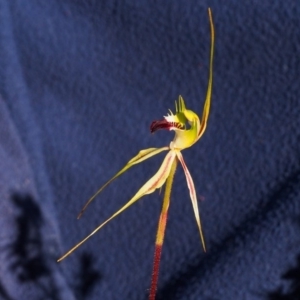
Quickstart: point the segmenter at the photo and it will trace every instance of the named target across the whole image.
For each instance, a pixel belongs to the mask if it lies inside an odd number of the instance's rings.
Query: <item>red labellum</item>
[[[184,126],[179,123],[173,122],[168,122],[167,120],[163,119],[164,120],[157,121],[153,121],[150,126],[150,132],[153,133],[158,130],[162,129],[171,130],[176,128],[179,129],[184,129]]]

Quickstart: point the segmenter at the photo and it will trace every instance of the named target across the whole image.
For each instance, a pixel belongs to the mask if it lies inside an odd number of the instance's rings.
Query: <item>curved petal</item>
[[[204,132],[206,128],[210,109],[210,105],[212,94],[213,74],[213,66],[214,46],[214,36],[215,38],[214,31],[214,27],[211,10],[210,8],[208,9],[211,32],[211,44],[210,55],[209,74],[209,78],[207,91],[205,103],[203,112],[201,122],[200,128],[198,134],[198,139],[201,137]]]

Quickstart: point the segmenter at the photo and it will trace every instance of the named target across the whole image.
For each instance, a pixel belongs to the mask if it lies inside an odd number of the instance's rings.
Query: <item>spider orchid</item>
[[[201,225],[196,193],[193,180],[180,151],[190,147],[198,141],[203,134],[206,128],[209,114],[212,90],[212,76],[214,44],[214,28],[211,11],[212,10],[208,9],[211,32],[211,41],[209,73],[208,87],[201,121],[196,113],[186,108],[183,98],[180,95],[177,103],[175,100],[175,115],[170,109],[168,115],[162,120],[152,122],[150,128],[151,134],[160,129],[173,130],[176,134],[169,146],[158,148],[151,148],[142,150],[133,158],[113,177],[102,186],[87,202],[82,209],[78,216],[79,219],[87,207],[104,188],[126,171],[133,166],[142,162],[164,151],[169,150],[159,169],[137,192],[129,201],[109,218],[95,229],[87,236],[61,257],[57,262],[61,261],[73,252],[107,223],[117,216],[142,197],[147,194],[153,193],[156,189],[160,189],[166,183],[162,209],[159,220],[155,246],[153,269],[149,299],[154,300],[155,298],[157,286],[160,260],[166,225],[172,185],[178,161],[181,163],[184,171],[197,224],[203,248],[206,251],[205,243]]]

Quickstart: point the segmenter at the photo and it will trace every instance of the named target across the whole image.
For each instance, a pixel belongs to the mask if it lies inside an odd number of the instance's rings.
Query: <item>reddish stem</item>
[[[155,245],[155,249],[153,265],[153,269],[150,289],[149,300],[155,300],[156,293],[159,273],[160,262],[162,249],[164,238],[167,220],[168,212],[170,201],[170,197],[173,180],[177,165],[177,159],[175,159],[172,164],[171,168],[170,173],[166,181],[165,192],[163,202],[162,209],[159,220],[157,233]]]
[[[151,285],[150,289],[149,300],[155,300],[156,293],[158,280],[159,270],[161,255],[162,249],[162,245],[156,245],[155,248],[154,258],[153,265],[153,269],[151,281]]]

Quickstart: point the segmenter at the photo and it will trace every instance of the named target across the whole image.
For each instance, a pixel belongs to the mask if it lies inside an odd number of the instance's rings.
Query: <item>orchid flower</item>
[[[142,150],[134,157],[114,176],[101,187],[86,203],[78,216],[79,219],[88,206],[102,190],[114,180],[130,168],[164,151],[168,151],[159,169],[137,192],[129,201],[109,218],[101,224],[82,240],[60,258],[57,261],[61,261],[68,256],[99,230],[106,224],[121,213],[138,200],[145,195],[152,193],[157,189],[160,189],[166,183],[162,209],[159,220],[155,246],[153,269],[149,299],[154,300],[156,293],[160,260],[166,225],[172,185],[178,161],[182,165],[185,175],[188,187],[196,221],[204,251],[206,250],[201,224],[195,188],[193,180],[183,158],[181,151],[194,145],[200,138],[203,134],[206,128],[210,109],[212,90],[212,76],[214,44],[214,29],[211,11],[212,10],[208,9],[211,32],[211,42],[209,72],[208,86],[204,108],[201,120],[196,113],[191,110],[187,109],[183,98],[180,95],[177,103],[175,100],[175,115],[170,109],[168,114],[162,120],[152,122],[150,128],[151,134],[160,129],[173,130],[176,134],[169,146],[158,148],[151,148]]]

